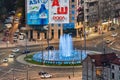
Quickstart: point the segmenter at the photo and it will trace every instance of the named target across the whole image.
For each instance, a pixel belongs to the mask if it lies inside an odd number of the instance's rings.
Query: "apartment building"
[[[82,65],[83,69],[82,74],[82,80],[120,80],[120,56],[117,55],[119,54],[112,53],[108,53],[106,54],[102,54],[88,55],[86,59],[83,61]]]
[[[91,25],[96,22],[98,21],[99,17],[98,16],[99,12],[98,7],[98,2],[100,1],[96,0],[84,0],[84,21],[87,23],[91,24]]]
[[[120,0],[84,0],[84,19],[85,23],[88,23],[86,24],[90,26],[88,27],[94,27],[99,25],[103,26],[103,29],[108,29],[108,26],[112,25],[111,24],[111,23],[119,25],[120,21]]]

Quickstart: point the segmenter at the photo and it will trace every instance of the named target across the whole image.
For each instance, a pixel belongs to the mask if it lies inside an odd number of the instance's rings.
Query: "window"
[[[52,32],[52,36],[50,37],[54,38],[54,30],[52,28],[51,34]]]
[[[75,11],[72,11],[73,16],[75,13]]]
[[[52,28],[54,25],[55,24],[51,24]]]
[[[87,14],[86,18],[89,19],[89,16]]]
[[[75,8],[75,5],[72,5],[72,8]]]
[[[73,15],[72,20],[75,20],[74,16]]]
[[[60,25],[62,24],[58,24],[58,27],[62,26]]]
[[[45,39],[47,39],[47,33],[45,33]]]
[[[112,65],[112,69],[114,69],[114,65]]]
[[[74,2],[74,0],[71,1]]]
[[[94,6],[94,3],[89,3],[89,6]]]
[[[89,12],[89,9],[86,9],[86,12]]]
[[[60,28],[58,31],[58,38],[60,38]]]
[[[113,72],[112,74],[112,78],[113,80],[115,76]]]

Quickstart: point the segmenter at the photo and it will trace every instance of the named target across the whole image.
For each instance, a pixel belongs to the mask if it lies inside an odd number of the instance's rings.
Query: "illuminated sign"
[[[48,16],[48,0],[27,0],[27,24],[30,25],[45,25],[49,23]]]
[[[65,23],[69,23],[69,0],[49,0],[49,23],[58,23],[56,24]]]
[[[75,24],[73,23],[65,23],[64,25],[63,23],[63,28],[64,30],[68,29],[72,29],[75,28]]]

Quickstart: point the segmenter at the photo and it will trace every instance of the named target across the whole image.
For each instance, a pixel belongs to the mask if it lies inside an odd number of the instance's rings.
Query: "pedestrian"
[[[69,74],[68,78],[71,79],[70,75]]]

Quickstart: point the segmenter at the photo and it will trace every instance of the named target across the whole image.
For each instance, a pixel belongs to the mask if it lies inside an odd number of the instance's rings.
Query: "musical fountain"
[[[84,57],[86,57],[88,52],[86,50],[86,52],[83,50],[77,50],[73,48],[72,37],[68,34],[64,34],[64,35],[60,37],[59,50],[55,50],[41,51],[34,54],[32,58],[34,61],[46,63],[53,64],[72,64],[74,60],[74,64],[78,64],[81,63],[82,60],[86,58]]]

